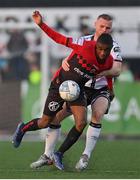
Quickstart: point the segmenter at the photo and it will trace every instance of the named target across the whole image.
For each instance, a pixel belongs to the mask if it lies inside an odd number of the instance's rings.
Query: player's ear
[[[95,29],[96,27],[97,21],[95,21],[93,25],[94,25]]]

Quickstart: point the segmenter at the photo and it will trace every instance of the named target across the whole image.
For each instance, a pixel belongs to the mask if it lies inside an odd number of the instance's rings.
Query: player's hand
[[[96,75],[96,78],[100,78],[104,76],[106,76],[106,71],[104,71]]]
[[[70,70],[70,66],[67,60],[68,60],[67,56],[62,62],[62,67],[65,71],[69,71]]]
[[[100,74],[96,74],[95,78],[96,76],[96,79],[101,77],[103,76],[99,73]]]
[[[42,22],[42,16],[39,11],[34,11],[32,15],[32,17],[34,21],[37,25],[40,25]]]

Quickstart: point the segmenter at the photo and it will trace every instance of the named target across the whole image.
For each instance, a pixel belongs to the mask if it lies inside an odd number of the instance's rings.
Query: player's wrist
[[[38,27],[39,25],[40,27],[44,24],[42,20],[38,23]]]

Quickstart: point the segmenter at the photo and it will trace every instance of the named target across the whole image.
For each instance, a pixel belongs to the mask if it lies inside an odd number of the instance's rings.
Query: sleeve
[[[111,51],[111,54],[113,58],[115,61],[119,61],[122,62],[121,49],[117,42],[115,41],[113,41],[113,47]]]
[[[48,25],[44,23],[43,22],[40,26],[41,29],[53,40],[57,43],[60,44],[67,46],[68,40],[70,38],[68,38],[61,34],[57,32],[48,26]]]
[[[80,39],[80,37],[78,41],[78,39],[75,39],[71,37],[67,37],[57,32],[46,24],[44,23],[43,22],[40,26],[41,29],[53,40],[57,43],[60,44],[64,45],[71,48],[75,50],[79,50],[82,46],[84,41],[84,39]]]

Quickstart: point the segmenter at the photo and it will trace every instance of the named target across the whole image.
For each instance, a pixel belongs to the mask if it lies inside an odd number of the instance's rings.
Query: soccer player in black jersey
[[[111,36],[107,34],[102,34],[98,39],[96,43],[91,41],[83,41],[82,44],[77,44],[73,38],[68,38],[56,32],[47,25],[42,21],[42,17],[38,11],[33,13],[33,18],[36,24],[38,24],[43,31],[56,42],[72,48],[73,50],[69,57],[70,70],[68,73],[61,68],[57,71],[51,83],[48,96],[46,101],[42,118],[34,119],[26,124],[22,123],[19,124],[14,135],[13,142],[14,146],[17,147],[19,146],[24,135],[27,131],[31,131],[48,127],[56,113],[61,110],[63,105],[64,101],[60,96],[58,90],[61,83],[66,80],[70,79],[76,81],[79,85],[81,89],[80,95],[78,99],[74,101],[69,103],[71,111],[74,116],[75,121],[75,125],[70,131],[66,139],[63,144],[59,149],[59,152],[55,153],[54,158],[55,166],[61,170],[65,168],[62,163],[62,157],[65,151],[66,151],[77,141],[86,125],[86,99],[85,99],[83,87],[86,82],[97,74],[103,71],[111,68],[113,63],[113,58],[110,54],[111,49],[113,45],[113,41]]]

